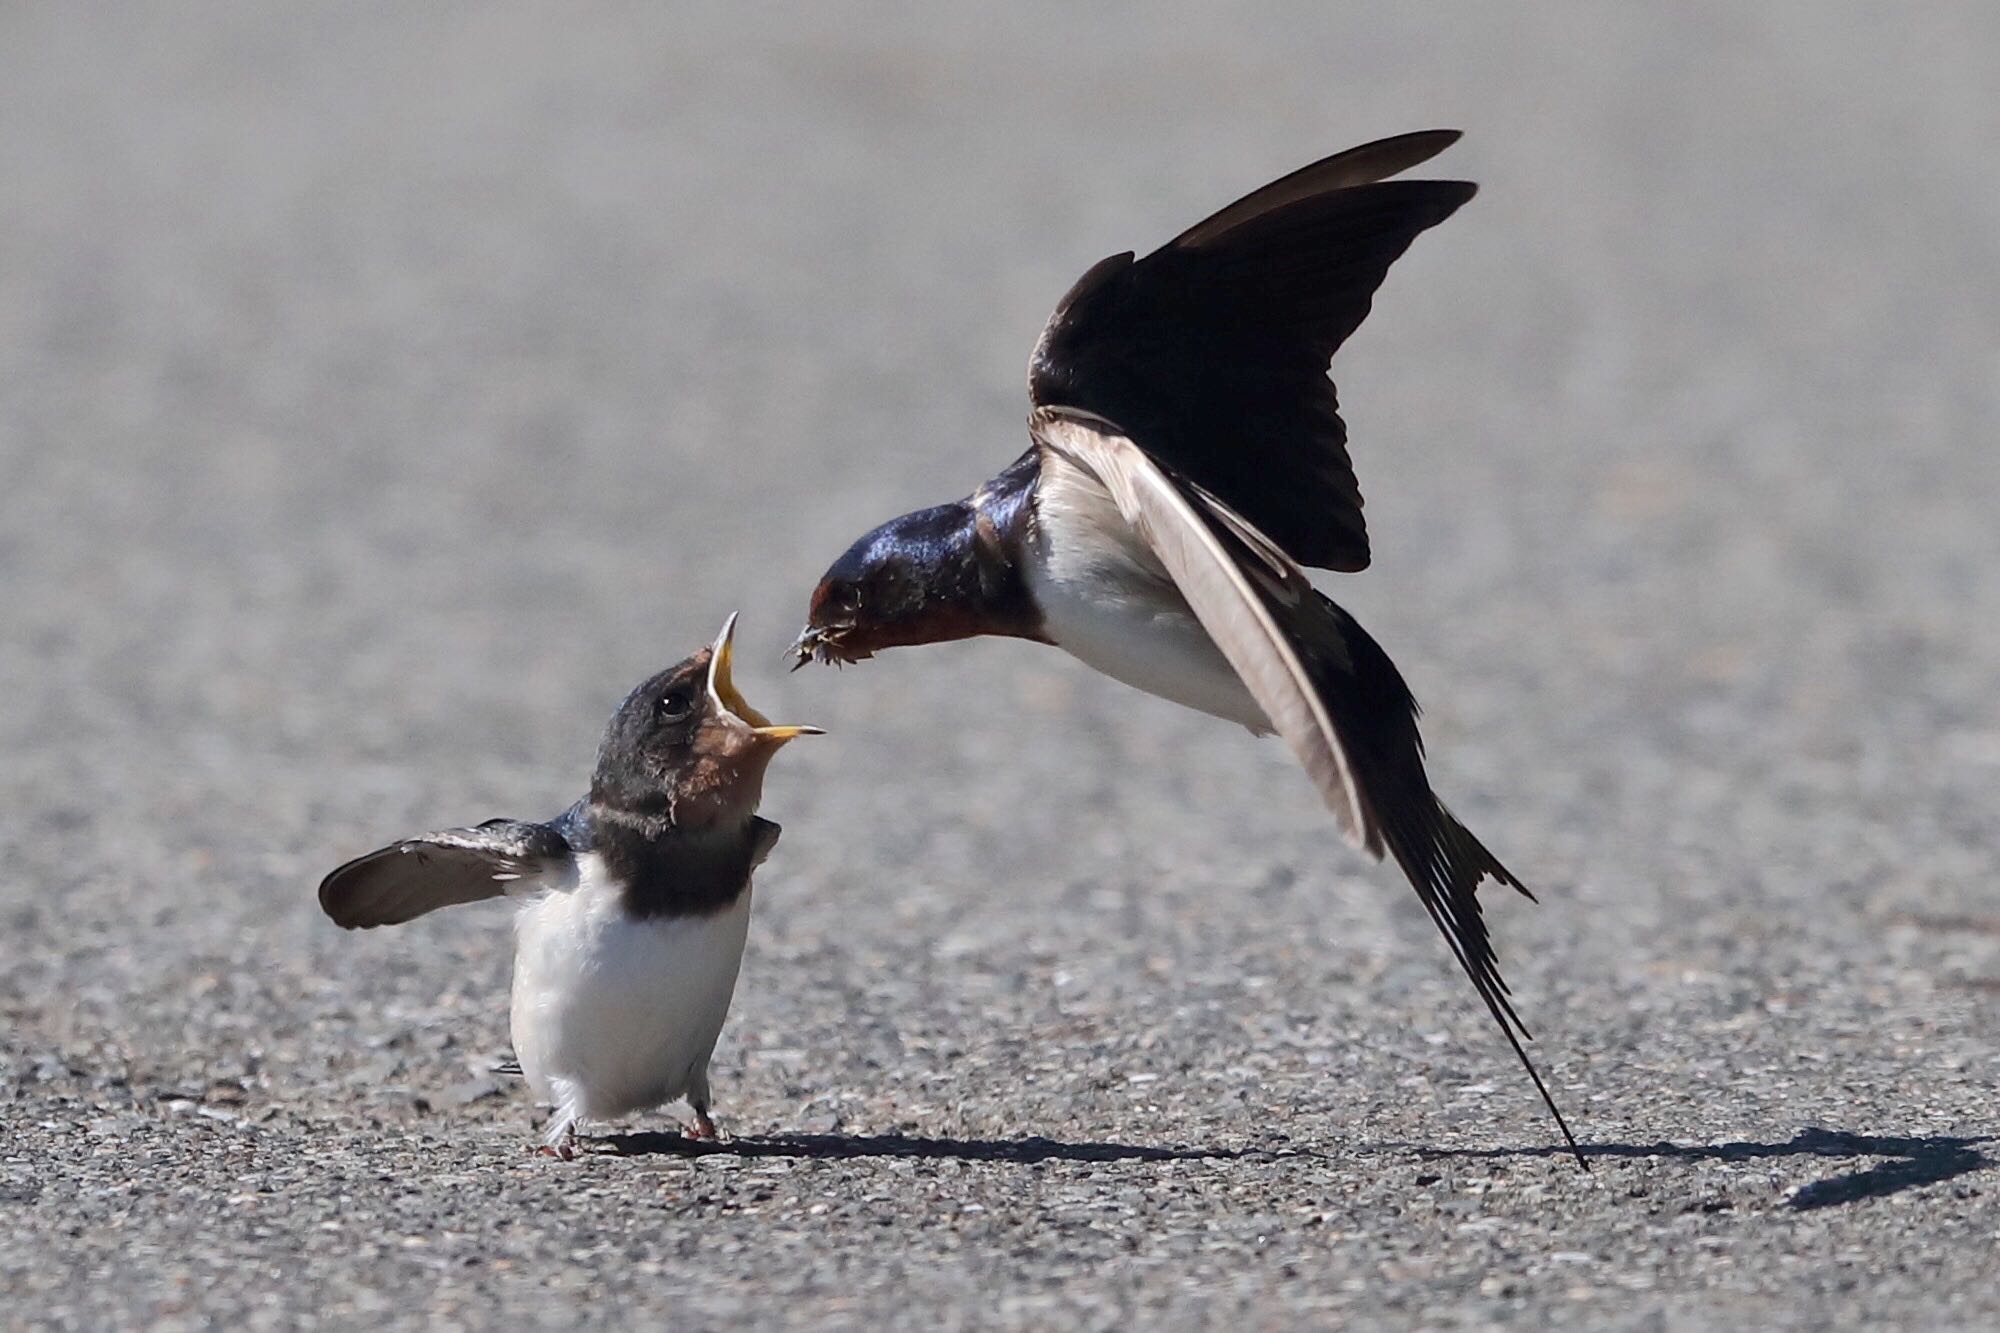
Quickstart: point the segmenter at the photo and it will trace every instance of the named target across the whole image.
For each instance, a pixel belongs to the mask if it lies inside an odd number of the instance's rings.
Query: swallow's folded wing
[[[1202,625],[1316,785],[1351,843],[1379,857],[1383,845],[1353,775],[1347,752],[1305,661],[1237,550],[1222,538],[1198,493],[1171,476],[1117,426],[1084,412],[1042,407],[1029,420],[1035,438],[1096,476],[1109,492],[1121,515],[1154,552]],[[1271,573],[1290,574],[1311,593],[1298,569],[1254,529],[1236,519],[1258,545],[1239,538],[1243,553],[1272,566]]]

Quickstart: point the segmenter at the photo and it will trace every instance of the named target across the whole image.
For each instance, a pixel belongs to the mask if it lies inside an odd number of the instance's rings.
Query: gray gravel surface
[[[1977,1327],[2000,1319],[2000,912],[1993,893],[1999,776],[2000,24],[1990,6],[1302,5],[815,8],[780,18],[654,6],[6,6],[0,25],[0,1323],[10,1326],[900,1326]],[[1338,146],[1434,123],[1471,131],[1445,162],[1485,191],[1402,263],[1338,369],[1376,539],[1376,568],[1333,589],[1392,650],[1424,699],[1438,785],[1543,901],[1491,900],[1499,942],[1547,1071],[1595,1156],[1577,1172],[1405,886],[1347,851],[1282,749],[1100,680],[1046,648],[977,642],[785,677],[776,661],[823,563],[873,520],[966,491],[1022,446],[1024,355],[1055,296],[1103,253],[1155,243],[1238,192]],[[716,1069],[727,1150],[676,1152],[666,1112],[572,1165],[528,1156],[534,1108],[486,1068],[505,1047],[506,909],[466,909],[364,937],[335,931],[311,899],[326,868],[403,832],[499,814],[547,816],[581,788],[603,718],[629,684],[701,643],[740,606],[750,697],[834,733],[782,757],[765,804],[788,833],[763,875],[745,976]]]

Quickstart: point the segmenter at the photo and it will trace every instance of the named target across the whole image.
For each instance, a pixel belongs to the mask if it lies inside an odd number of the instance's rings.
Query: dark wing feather
[[[1462,137],[1460,131],[1447,129],[1412,132],[1372,142],[1337,153],[1295,171],[1256,190],[1181,233],[1172,244],[1185,250],[1210,244],[1237,227],[1268,212],[1329,191],[1373,183],[1398,174],[1438,155]]]
[[[450,829],[399,842],[346,863],[326,877],[319,889],[319,903],[335,924],[351,929],[403,923],[443,907],[482,900],[538,887],[564,887],[574,880],[575,866],[570,844],[548,824],[493,819],[474,828]]]
[[[1160,465],[1112,423],[1075,413],[1041,408],[1030,418],[1034,437],[1100,478],[1123,516],[1160,560],[1193,612],[1317,785],[1351,842],[1377,856],[1392,854],[1529,1074],[1573,1150],[1577,1143],[1522,1044],[1530,1037],[1514,1008],[1476,895],[1486,877],[1527,894],[1526,888],[1437,800],[1425,773],[1415,700],[1387,654],[1347,613],[1312,587],[1302,571],[1243,515]]]
[[[1307,167],[1236,202],[1142,260],[1125,253],[1102,261],[1082,277],[1053,314],[1030,360],[1030,395],[1036,405],[1078,408],[1118,422],[1155,457],[1245,515],[1299,563],[1347,571],[1365,568],[1369,559],[1367,532],[1334,387],[1325,374],[1333,353],[1365,318],[1387,270],[1421,232],[1444,220],[1476,192],[1469,182],[1379,180],[1430,157],[1457,137],[1452,131],[1430,131],[1363,146]]]
[[[1194,509],[1198,502],[1112,423],[1074,412],[1040,408],[1030,417],[1033,436],[1103,482],[1122,516],[1160,560],[1168,575],[1282,739],[1291,747],[1352,843],[1378,856],[1382,853],[1335,725],[1282,624],[1256,591],[1237,551],[1226,546]]]

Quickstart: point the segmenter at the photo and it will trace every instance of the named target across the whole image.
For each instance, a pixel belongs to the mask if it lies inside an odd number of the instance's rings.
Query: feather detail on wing
[[[1217,240],[1238,227],[1274,211],[1328,192],[1381,181],[1433,158],[1462,137],[1459,131],[1446,129],[1406,133],[1345,150],[1308,165],[1262,187],[1182,232],[1171,244],[1182,249],[1198,249]]]
[[[1031,414],[1033,436],[1091,472],[1106,486],[1119,510],[1160,559],[1193,612],[1312,779],[1351,843],[1380,857],[1383,848],[1354,780],[1341,740],[1301,658],[1236,559],[1194,507],[1197,502],[1113,424],[1085,413],[1043,408]]]
[[[1362,499],[1334,386],[1327,377],[1331,357],[1366,317],[1389,270],[1420,234],[1445,220],[1476,193],[1473,184],[1455,181],[1383,179],[1430,159],[1458,138],[1455,131],[1433,129],[1366,144],[1309,165],[1242,197],[1143,258],[1126,251],[1093,265],[1059,302],[1030,357],[1029,391],[1036,405],[1088,411],[1117,422],[1177,477],[1219,496],[1300,564],[1353,572],[1370,563]]]
[[[474,828],[450,829],[399,842],[346,863],[326,877],[318,890],[321,907],[336,924],[349,929],[400,924],[444,907],[545,888],[563,888],[575,881],[573,849],[557,830],[546,824],[494,819]]]

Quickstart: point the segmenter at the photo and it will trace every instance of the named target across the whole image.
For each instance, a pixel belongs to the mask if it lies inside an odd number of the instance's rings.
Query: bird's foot
[[[533,1148],[535,1155],[555,1158],[567,1162],[574,1159],[577,1151],[578,1137],[575,1120],[571,1119],[564,1125],[559,1133],[552,1135]]]
[[[693,1128],[683,1127],[682,1132],[683,1137],[693,1141],[718,1142],[721,1136],[717,1126],[705,1110],[696,1109]]]

